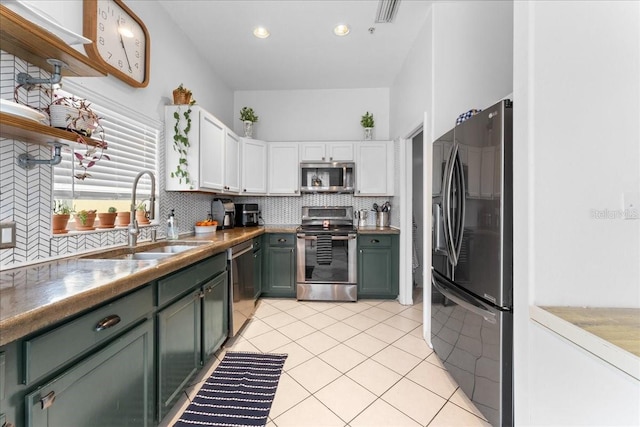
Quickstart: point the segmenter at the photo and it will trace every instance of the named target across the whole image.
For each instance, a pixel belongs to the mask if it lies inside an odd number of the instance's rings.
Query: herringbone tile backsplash
[[[0,250],[0,268],[8,268],[61,255],[66,255],[110,246],[126,244],[127,238],[126,230],[119,229],[57,235],[51,235],[51,216],[53,204],[53,171],[50,165],[41,165],[29,170],[18,167],[15,160],[19,154],[27,153],[37,158],[50,158],[52,150],[48,147],[4,138],[0,138],[0,221],[16,221],[16,248]],[[394,198],[354,197],[350,195],[321,194],[315,195],[308,194],[297,197],[236,197],[234,201],[238,203],[259,203],[264,224],[300,224],[302,206],[352,206],[356,209],[371,209],[374,202],[380,204],[388,200],[394,205]],[[156,216],[159,226],[142,228],[139,240],[149,240],[151,229],[157,228],[159,239],[165,236],[164,222],[171,209],[175,209],[180,234],[192,233],[195,222],[205,218],[210,211],[211,201],[217,195],[196,193],[165,192],[164,144],[160,142],[158,169],[159,209]],[[0,51],[0,98],[8,100],[14,100],[15,76],[18,72],[27,72],[33,76],[48,78],[48,73],[4,51]],[[42,91],[25,91],[21,89],[18,93],[20,102],[38,108],[45,108],[50,101]],[[392,209],[391,224],[397,226],[399,216],[396,208]],[[164,136],[161,132],[159,141],[164,142]],[[374,225],[374,219],[372,214],[369,220]]]

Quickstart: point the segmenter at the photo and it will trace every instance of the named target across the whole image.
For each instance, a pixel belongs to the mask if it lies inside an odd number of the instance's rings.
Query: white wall
[[[513,1],[459,1],[454,2],[435,3],[433,9],[433,73],[431,123],[434,140],[455,126],[455,119],[461,114],[473,108],[487,108],[513,91]]]
[[[228,123],[239,135],[243,135],[243,125],[239,118],[239,110],[245,106],[252,107],[259,118],[254,128],[254,138],[270,141],[339,140],[363,140],[363,130],[360,124],[361,117],[367,111],[373,114],[375,122],[374,139],[381,140],[389,140],[389,88],[374,88],[368,89],[289,90],[275,91],[236,91],[234,97],[234,123]]]
[[[554,305],[640,307],[640,220],[596,219],[591,210],[620,210],[622,191],[640,191],[640,2],[558,1],[554,2],[522,1],[515,5],[514,72],[514,234],[515,400],[517,425],[640,425],[640,383],[599,359],[532,322],[528,314],[529,305]]]
[[[432,7],[425,23],[411,49],[400,72],[396,78],[390,92],[390,116],[391,120],[390,127],[392,138],[409,136],[419,125],[423,124],[425,111],[431,113],[432,73],[432,35],[433,25],[432,18]],[[430,134],[425,134],[424,141],[432,141]]]
[[[75,78],[73,80],[112,99],[159,121],[164,121],[164,105],[172,103],[172,90],[181,83],[193,91],[196,102],[228,125],[232,127],[233,110],[233,93],[215,74],[207,62],[202,60],[195,50],[189,48],[191,42],[173,22],[167,12],[155,2],[147,1],[126,1],[128,7],[142,19],[146,26],[151,40],[151,70],[149,86],[138,90],[113,77]],[[36,1],[35,5],[71,31],[82,34],[82,0],[66,0],[62,1]],[[83,46],[77,46],[78,50],[85,54]]]

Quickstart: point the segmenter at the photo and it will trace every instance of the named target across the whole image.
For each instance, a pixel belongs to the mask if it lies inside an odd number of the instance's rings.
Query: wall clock
[[[147,30],[143,22],[120,0],[83,0],[83,35],[94,42],[84,46],[89,57],[104,65],[107,71],[114,76],[135,87],[146,87],[148,83],[150,66],[149,62],[150,40]]]

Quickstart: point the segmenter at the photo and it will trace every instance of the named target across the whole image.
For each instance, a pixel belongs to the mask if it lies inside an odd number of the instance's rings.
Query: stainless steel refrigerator
[[[460,124],[433,143],[432,240],[432,305],[431,339],[435,351],[457,383],[493,426],[513,426],[513,289],[512,266],[513,253],[512,152],[512,105],[510,100],[504,100]]]

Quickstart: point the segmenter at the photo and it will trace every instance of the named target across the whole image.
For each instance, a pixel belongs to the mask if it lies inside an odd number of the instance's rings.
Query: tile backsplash
[[[59,235],[51,235],[51,216],[53,201],[53,168],[48,165],[41,165],[29,170],[20,168],[16,163],[16,157],[25,152],[37,158],[51,158],[51,148],[0,137],[0,221],[16,221],[16,248],[0,249],[0,268],[5,269],[62,255],[68,255],[109,246],[127,244],[126,229],[117,229]],[[323,206],[352,206],[356,209],[371,209],[374,202],[380,204],[388,200],[392,203],[391,225],[397,226],[399,217],[393,198],[375,197],[355,197],[351,195],[321,194],[306,194],[298,197],[231,197],[235,202],[259,203],[264,224],[299,224],[301,220],[301,208],[308,205]],[[183,234],[192,233],[195,222],[205,218],[211,209],[211,200],[215,197],[229,197],[202,193],[180,192],[165,192],[164,136],[161,131],[159,138],[157,187],[159,192],[156,220],[159,225],[141,229],[140,241],[149,240],[151,228],[157,228],[159,239],[165,236],[165,221],[171,209],[175,209],[179,232]],[[15,76],[18,72],[27,72],[33,76],[48,78],[48,73],[4,51],[0,51],[0,98],[7,100],[14,100]],[[19,90],[20,102],[36,108],[45,108],[50,101],[41,91],[29,91]],[[375,220],[372,214],[369,219],[372,226]]]

